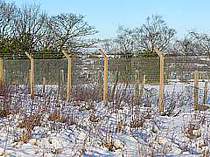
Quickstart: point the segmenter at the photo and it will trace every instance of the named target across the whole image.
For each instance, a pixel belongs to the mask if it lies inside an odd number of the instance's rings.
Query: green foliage
[[[9,53],[9,48],[5,47],[2,49],[2,53],[6,53],[4,54]]]

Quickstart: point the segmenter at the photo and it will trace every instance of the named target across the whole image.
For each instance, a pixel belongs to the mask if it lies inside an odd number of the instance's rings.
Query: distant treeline
[[[128,54],[143,54],[146,56],[155,56],[155,48],[165,53],[187,55],[209,55],[210,49],[210,34],[194,32],[189,32],[181,39],[176,38],[176,30],[167,25],[166,21],[160,15],[154,15],[147,17],[145,23],[139,26],[133,26],[133,28],[129,28],[124,26],[120,26],[117,31],[117,35],[111,39],[95,39],[93,35],[97,33],[97,31],[94,26],[89,25],[85,20],[84,16],[71,13],[64,13],[53,16],[50,16],[39,8],[41,7],[35,4],[31,5],[26,5],[19,7],[14,3],[9,3],[3,0],[0,0],[0,50],[1,54],[6,53],[12,54],[16,53],[33,52],[41,52],[60,53],[62,49],[66,49],[73,53],[83,53],[88,51],[91,52],[95,52],[95,48],[104,48],[107,53]],[[91,48],[93,49],[86,49]]]
[[[16,53],[33,52],[60,52],[63,48],[67,49],[73,53],[81,53],[85,51],[85,49],[90,47],[97,42],[96,41],[88,37],[97,33],[95,27],[91,26],[85,21],[84,16],[71,13],[65,13],[54,16],[50,16],[46,13],[41,10],[39,5],[26,5],[22,7],[18,7],[13,3],[8,3],[5,1],[0,0],[0,53],[8,53],[12,54]]]

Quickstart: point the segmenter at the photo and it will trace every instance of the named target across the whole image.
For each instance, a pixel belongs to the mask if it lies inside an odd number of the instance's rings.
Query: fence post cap
[[[73,55],[74,54],[70,54],[65,51],[67,50],[62,50],[62,52],[67,59],[70,59]]]
[[[160,49],[154,48],[155,52],[157,53],[159,57],[164,57],[164,53],[159,50]]]
[[[105,52],[104,49],[100,48],[99,50],[103,56],[108,58],[108,56]]]
[[[27,52],[25,52],[26,56],[31,60],[33,59],[31,54],[30,54]]]

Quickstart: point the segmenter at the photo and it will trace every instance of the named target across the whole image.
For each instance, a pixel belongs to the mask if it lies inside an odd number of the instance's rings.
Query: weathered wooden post
[[[146,81],[146,77],[147,76],[143,75],[143,79],[141,83],[140,94],[140,98],[142,99],[144,92],[144,86]]]
[[[199,82],[199,72],[197,71],[195,71],[194,76],[194,110],[198,110],[198,96]]]
[[[30,66],[30,93],[32,98],[34,98],[34,92],[35,78],[35,64],[34,59],[29,53],[25,52],[26,56],[30,59],[31,68]]]
[[[208,81],[205,81],[204,91],[203,104],[206,104],[207,102],[208,88]]]
[[[158,55],[160,59],[160,80],[159,95],[159,112],[162,113],[164,112],[164,54],[157,49],[155,49],[155,51]]]
[[[67,53],[68,52],[63,51],[63,55],[64,54],[68,61],[68,65],[67,78],[67,94],[66,99],[68,102],[72,94],[72,56]]]
[[[199,72],[197,71],[195,71],[194,76],[194,109],[197,110],[198,110],[198,97],[199,83]]]
[[[64,90],[64,70],[62,70],[64,69],[60,70],[60,88],[61,86],[60,92],[61,98],[63,98]]]
[[[58,92],[58,96],[63,99],[64,89],[64,71],[62,68],[59,72],[59,83]]]
[[[63,69],[59,71],[61,72],[60,73],[61,85],[62,87],[64,84],[64,70]]]
[[[4,63],[3,58],[0,58],[0,87],[1,89],[4,85]]]
[[[46,88],[46,79],[47,78],[43,77],[43,94],[45,94]]]
[[[30,75],[31,77],[31,69],[29,69],[27,75],[27,84],[29,87],[28,88],[30,91],[30,86],[31,82],[30,77],[31,79]]]
[[[104,58],[104,78],[103,93],[103,101],[106,102],[108,101],[108,57],[104,50],[103,49],[99,49],[99,50],[103,56]]]
[[[139,79],[140,75],[139,77],[139,72],[140,71],[136,70],[135,79],[136,80],[135,85],[135,91],[134,96],[135,102],[137,105],[139,98],[139,97],[140,91],[139,93],[140,89],[139,91],[140,81],[140,77]]]
[[[101,82],[101,71],[99,69],[97,72],[97,79],[99,85]]]

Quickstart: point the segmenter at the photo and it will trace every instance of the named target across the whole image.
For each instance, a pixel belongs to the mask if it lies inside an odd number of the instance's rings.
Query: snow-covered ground
[[[165,102],[166,116],[158,114],[158,85],[145,85],[144,97],[142,101],[138,102],[126,99],[121,101],[116,100],[107,104],[100,102],[94,102],[90,100],[88,102],[78,101],[65,102],[61,100],[57,100],[56,87],[47,90],[49,94],[45,96],[36,96],[33,101],[28,94],[28,90],[23,87],[15,89],[1,97],[0,124],[0,156],[23,157],[38,157],[42,156],[46,157],[51,156],[65,157],[79,156],[110,157],[114,156],[118,157],[134,157],[138,156],[142,157],[155,156],[210,156],[209,150],[210,148],[210,113],[208,109],[205,111],[193,111],[193,84],[174,83],[165,86]],[[199,102],[202,104],[204,83],[200,83]]]

